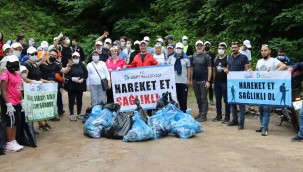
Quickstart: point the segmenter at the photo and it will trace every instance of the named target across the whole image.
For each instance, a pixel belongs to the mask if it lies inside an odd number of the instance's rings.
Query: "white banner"
[[[134,99],[137,98],[140,100],[141,106],[145,109],[155,109],[157,100],[161,98],[164,93],[169,92],[173,100],[177,101],[176,95],[174,66],[170,65],[164,65],[162,66],[154,66],[133,68],[115,71],[112,72],[112,85],[114,96],[114,102],[121,104],[121,111],[131,111],[135,110],[137,106],[134,103]]]

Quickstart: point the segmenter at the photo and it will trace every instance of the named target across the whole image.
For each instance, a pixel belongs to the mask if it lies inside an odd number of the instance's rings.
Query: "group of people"
[[[113,42],[108,36],[108,31],[95,40],[95,48],[86,59],[83,49],[74,38],[71,42],[69,37],[62,34],[54,38],[51,46],[44,40],[38,48],[32,38],[28,44],[24,36],[18,36],[14,43],[3,43],[3,34],[0,34],[1,95],[1,106],[2,116],[6,123],[6,129],[7,143],[4,150],[15,152],[24,148],[16,142],[16,132],[20,117],[24,113],[25,105],[22,93],[22,83],[37,83],[58,82],[57,104],[59,117],[66,112],[63,108],[61,88],[65,89],[68,93],[68,102],[71,122],[81,118],[83,92],[89,90],[91,95],[91,106],[95,105],[101,102],[114,103],[113,92],[111,85],[111,71],[120,69],[167,64],[174,65],[177,99],[181,110],[185,112],[187,108],[187,96],[188,88],[193,88],[198,106],[199,114],[194,117],[199,122],[207,121],[208,103],[213,104],[213,88],[216,99],[216,116],[212,121],[221,121],[229,126],[238,126],[239,131],[244,129],[245,115],[245,105],[239,105],[240,113],[238,118],[237,104],[227,104],[227,72],[232,71],[244,71],[251,70],[251,45],[249,40],[244,40],[242,47],[239,42],[231,42],[231,48],[232,54],[227,54],[228,45],[224,41],[218,44],[216,53],[211,52],[211,43],[207,41],[196,40],[194,48],[189,44],[188,36],[183,36],[180,42],[174,43],[172,35],[165,36],[166,46],[162,38],[158,38],[154,47],[149,46],[150,39],[147,35],[142,41],[133,41],[124,36]],[[262,58],[258,60],[255,70],[286,70],[286,64],[282,60],[288,59],[282,54],[275,58],[270,57],[271,50],[268,45],[262,45],[261,50]],[[261,127],[257,131],[267,137],[270,117],[270,106],[260,106],[260,115]],[[46,121],[38,121],[39,129],[46,131],[52,128]],[[303,140],[302,130],[293,140]],[[225,105],[225,116],[223,120],[222,105],[222,98]],[[303,65],[297,65],[293,68],[299,68]],[[78,111],[74,112],[75,103]],[[148,111],[148,115],[152,115],[152,111]],[[54,118],[55,122],[61,118]],[[229,116],[232,112],[232,120]],[[282,49],[279,53],[286,50]]]

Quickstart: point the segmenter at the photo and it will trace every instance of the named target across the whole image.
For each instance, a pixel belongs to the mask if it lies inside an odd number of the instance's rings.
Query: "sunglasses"
[[[239,44],[239,42],[235,41],[236,42],[232,42],[232,44]]]
[[[37,55],[37,52],[33,52],[35,53],[30,54],[28,54],[32,56]]]

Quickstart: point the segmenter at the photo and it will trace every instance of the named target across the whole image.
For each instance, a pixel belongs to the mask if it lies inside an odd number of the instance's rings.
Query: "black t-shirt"
[[[79,77],[80,79],[84,78],[85,79],[83,83],[77,83],[72,81],[71,84],[72,82],[71,90],[74,91],[85,91],[86,89],[86,80],[88,76],[88,72],[86,68],[82,62],[80,62],[80,63],[76,65],[74,64],[71,68],[71,69],[65,76],[66,78],[71,79],[73,77]]]
[[[72,56],[72,48],[70,47],[66,47],[62,46],[61,52],[62,56],[61,60],[63,68],[64,66],[65,68],[68,63],[68,58],[69,60]]]
[[[213,68],[214,64],[214,60],[216,57],[214,53],[210,51],[205,54],[208,54],[211,58],[211,62],[213,63],[211,63]]]
[[[208,79],[208,67],[211,67],[211,59],[209,55],[204,53],[202,54],[194,54],[192,58],[190,59],[192,68],[193,68],[193,80],[200,81],[207,81]]]
[[[243,54],[239,53],[237,57],[233,57],[231,54],[228,59],[229,71],[245,71],[245,66],[249,64],[249,62],[247,56]]]
[[[224,68],[228,67],[227,66],[227,57],[226,55],[223,59],[219,59],[219,57],[215,58],[214,62],[215,74],[215,83],[227,83],[227,73],[224,72]]]
[[[135,51],[131,52],[129,59],[129,64],[131,64],[134,59],[134,57],[141,51]]]
[[[146,56],[146,54],[140,54],[140,56],[143,63]]]
[[[24,66],[28,69],[28,73],[27,78],[33,80],[40,81],[41,79],[42,74],[39,67],[36,63],[33,64],[28,61],[27,60],[24,64]]]
[[[60,72],[62,68],[59,64],[55,62],[51,64],[48,63],[48,61],[45,62],[48,64],[41,64],[39,67],[42,74],[42,79],[53,81],[56,81],[55,77],[55,73]]]

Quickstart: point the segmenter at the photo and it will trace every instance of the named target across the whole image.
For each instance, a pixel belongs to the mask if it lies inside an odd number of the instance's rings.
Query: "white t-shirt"
[[[281,63],[280,61],[275,58],[271,58],[273,57],[270,58],[266,60],[263,59],[263,58],[259,60],[258,61],[256,67],[259,71],[273,71],[277,69],[278,68],[278,64]]]
[[[108,80],[110,80],[110,75],[109,73],[106,65],[105,62],[101,61],[99,61],[97,65],[95,62],[92,62],[88,63],[87,67],[88,73],[87,85],[101,85],[101,80],[106,78]],[[101,77],[101,79],[100,80],[100,75]],[[98,73],[96,72],[98,71]],[[96,70],[97,68],[97,71]]]
[[[163,64],[165,61],[165,56],[162,52],[160,55],[154,54],[154,58],[157,62],[161,62]]]
[[[249,61],[251,61],[251,51],[247,49],[247,50],[244,51],[242,50],[239,51],[240,53],[246,55]]]

